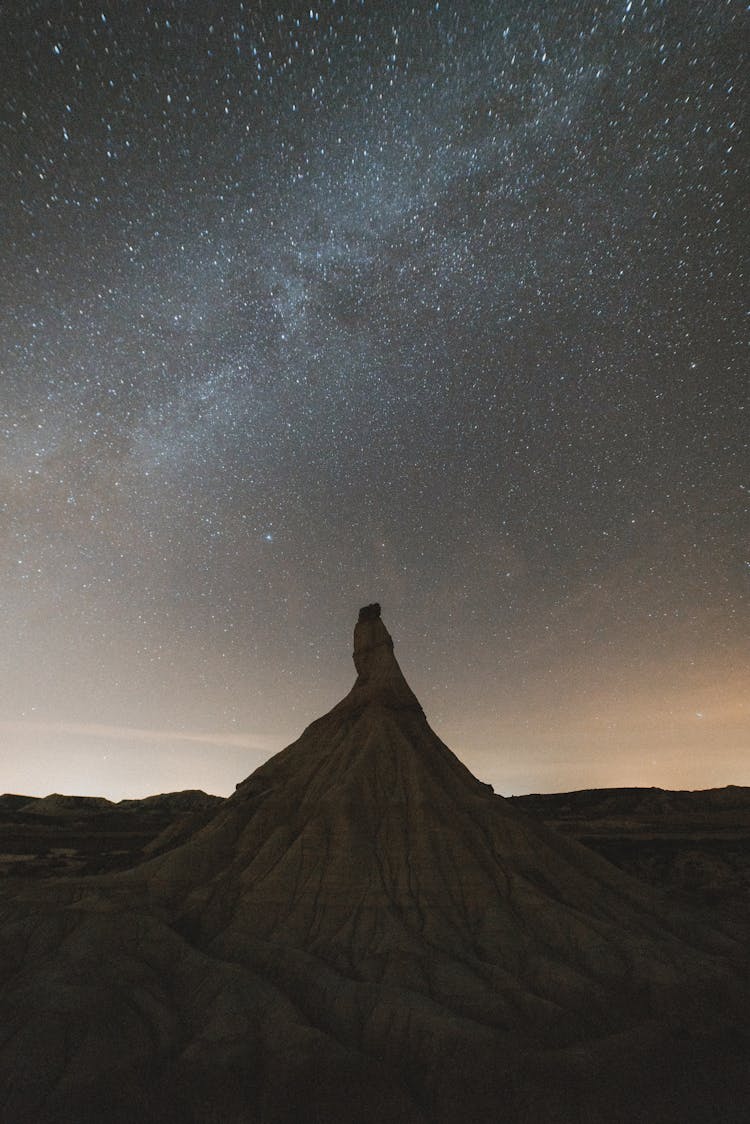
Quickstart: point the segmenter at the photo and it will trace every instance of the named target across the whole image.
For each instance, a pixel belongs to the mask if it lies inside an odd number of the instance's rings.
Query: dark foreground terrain
[[[407,1122],[538,1124],[746,1123],[750,1091],[748,932],[748,790],[678,793],[633,789],[502,799],[473,777],[433,732],[401,672],[377,606],[368,606],[355,629],[356,685],[337,706],[247,779],[227,801],[188,792],[119,804],[70,797],[0,798],[0,1119],[26,1124],[113,1122],[248,1124]]]

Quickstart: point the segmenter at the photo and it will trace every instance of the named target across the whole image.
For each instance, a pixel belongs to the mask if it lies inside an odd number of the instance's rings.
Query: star
[[[161,732],[238,730],[270,754],[340,695],[348,673],[346,631],[360,604],[379,600],[422,700],[436,707],[447,739],[500,792],[639,783],[653,751],[663,787],[750,781],[736,748],[746,736],[738,671],[742,641],[738,581],[744,453],[741,252],[747,219],[740,200],[741,13],[734,5],[682,0],[657,8],[640,0],[562,6],[324,3],[312,9],[185,3],[77,12],[19,0],[0,52],[9,84],[2,112],[6,182],[1,272],[0,564],[5,599],[0,647],[7,654],[0,724],[14,770],[4,788],[64,790],[66,774],[117,797],[190,787],[189,762]],[[53,733],[60,728],[159,730],[151,748],[133,735],[128,753],[93,764],[103,745]],[[210,757],[214,790],[228,791],[249,768],[226,746]],[[711,723],[694,724],[685,697],[710,699]],[[20,732],[21,713],[42,697],[45,711]],[[612,720],[604,758],[597,712]]]

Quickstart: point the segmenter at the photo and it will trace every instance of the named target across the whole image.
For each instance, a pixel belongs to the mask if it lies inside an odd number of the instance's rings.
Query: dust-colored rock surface
[[[376,605],[366,607],[355,632],[356,684],[341,702],[253,775],[183,842],[126,871],[85,878],[4,880],[0,921],[0,1116],[15,1121],[360,1122],[373,1121],[504,1122],[511,1124],[743,1120],[748,1097],[747,957],[743,944],[577,844],[520,811],[475,779],[433,732],[402,675]]]

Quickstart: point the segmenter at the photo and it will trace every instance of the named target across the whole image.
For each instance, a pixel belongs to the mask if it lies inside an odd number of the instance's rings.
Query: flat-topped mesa
[[[335,708],[357,708],[374,702],[395,709],[409,708],[423,712],[418,700],[407,684],[394,653],[393,641],[380,616],[380,605],[375,603],[360,608],[358,621],[355,627],[353,659],[357,673],[357,679],[351,691]]]

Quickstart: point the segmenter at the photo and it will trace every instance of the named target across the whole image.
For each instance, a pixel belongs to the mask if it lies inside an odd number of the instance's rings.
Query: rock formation
[[[287,1124],[297,1120],[359,1124],[376,1121],[552,1123],[743,1120],[748,1095],[747,966],[743,947],[577,844],[526,816],[473,777],[435,734],[401,672],[378,606],[367,606],[355,629],[356,684],[344,699],[244,782],[188,839],[130,870],[87,878],[7,883],[0,914],[0,1116],[17,1122],[152,1121]]]

